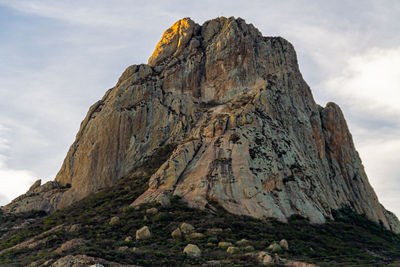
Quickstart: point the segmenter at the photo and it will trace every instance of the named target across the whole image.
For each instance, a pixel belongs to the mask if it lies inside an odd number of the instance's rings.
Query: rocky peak
[[[298,214],[308,218],[314,223],[322,223],[333,218],[332,211],[344,207],[349,207],[395,232],[400,232],[400,224],[396,217],[381,206],[374,191],[369,183],[341,110],[335,103],[328,103],[324,108],[317,105],[299,70],[295,50],[289,42],[279,37],[263,37],[255,27],[241,19],[219,18],[206,22],[201,26],[186,18],[177,22],[165,32],[149,60],[149,64],[134,65],[127,68],[115,86],[90,108],[54,182],[46,187],[35,185],[35,194],[26,194],[7,206],[6,210],[46,209],[50,211],[70,204],[101,188],[111,186],[123,177],[134,179],[150,176],[148,190],[133,202],[133,206],[156,201],[166,204],[172,195],[178,195],[191,206],[200,208],[211,207],[216,202],[230,212],[259,218],[274,217],[285,222],[291,215]],[[166,147],[174,148],[170,154],[159,157],[158,152]]]
[[[189,91],[191,95],[205,102],[211,101],[224,102],[233,98],[242,92],[255,87],[262,88],[266,86],[265,81],[268,75],[282,80],[284,75],[291,73],[297,76],[301,75],[299,71],[295,52],[291,44],[282,38],[264,37],[252,24],[246,24],[243,19],[227,18],[221,17],[206,22],[201,26],[186,18],[178,21],[164,33],[153,54],[149,60],[149,65],[154,67],[163,79],[163,89],[167,91]],[[283,67],[271,63],[279,57],[285,61],[285,69],[278,70],[274,67]]]
[[[164,32],[162,38],[157,45],[151,57],[149,58],[148,63],[149,66],[156,66],[166,61],[171,59],[171,56],[178,57],[186,47],[189,41],[190,41],[195,30],[195,28],[199,29],[199,26],[189,18],[185,18],[176,22],[174,25]]]

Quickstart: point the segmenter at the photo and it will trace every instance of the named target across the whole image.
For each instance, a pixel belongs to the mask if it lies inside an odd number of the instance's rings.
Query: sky
[[[258,28],[264,36],[282,36],[293,44],[297,52],[300,68],[304,78],[311,88],[316,102],[323,106],[330,101],[336,102],[342,108],[370,181],[383,205],[400,217],[400,130],[400,12],[400,0],[331,1],[303,0],[270,1],[266,0],[193,1],[85,0],[0,0],[0,205],[4,205],[27,190],[39,177],[43,182],[54,179],[90,105],[102,97],[106,90],[114,86],[124,69],[129,65],[146,63],[165,30],[182,17],[190,17],[199,24],[218,16],[241,17]]]

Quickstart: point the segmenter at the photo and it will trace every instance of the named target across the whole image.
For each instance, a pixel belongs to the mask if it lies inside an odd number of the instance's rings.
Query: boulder
[[[182,234],[181,230],[178,228],[174,230],[171,234],[172,238],[177,239],[181,239],[183,235]]]
[[[201,256],[201,251],[197,245],[192,244],[188,244],[184,249],[183,253],[184,252],[188,257],[196,258]]]
[[[150,231],[148,227],[147,226],[143,226],[143,227],[136,231],[136,240],[140,240],[152,238],[150,237],[152,236]]]
[[[275,262],[274,258],[267,252],[263,251],[260,251],[260,252],[253,254],[259,262],[263,265],[269,265]]]
[[[268,265],[275,262],[274,258],[271,255],[267,254],[263,256],[261,263],[264,265]]]
[[[189,234],[194,231],[195,228],[190,224],[184,222],[184,223],[181,224],[180,229],[182,233],[186,235],[187,234]]]

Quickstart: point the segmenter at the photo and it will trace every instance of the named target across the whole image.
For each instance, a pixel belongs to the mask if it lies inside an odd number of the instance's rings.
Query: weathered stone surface
[[[180,229],[183,234],[189,234],[194,231],[195,228],[191,225],[192,224],[186,223],[185,222],[181,224]]]
[[[51,212],[55,210],[64,193],[68,188],[61,186],[58,182],[50,181],[40,186],[41,181],[37,180],[31,187],[28,192],[20,196],[15,199],[10,203],[1,209],[5,212],[10,212],[14,213],[30,211],[35,210],[42,210],[47,212]]]
[[[312,223],[324,223],[327,217],[333,219],[332,210],[347,206],[395,232],[400,233],[400,224],[395,215],[385,210],[369,183],[340,108],[335,103],[328,103],[324,108],[316,104],[308,87],[299,70],[295,50],[289,42],[279,37],[263,37],[255,27],[241,19],[221,17],[198,25],[189,19],[180,20],[165,32],[147,65],[134,65],[127,68],[113,88],[107,91],[103,98],[90,108],[56,178],[55,187],[47,190],[43,185],[13,201],[4,209],[11,212],[38,209],[50,211],[65,206],[115,182],[125,176],[133,177],[151,171],[140,167],[157,149],[172,143],[178,145],[170,157],[150,178],[148,190],[131,204],[135,206],[150,202],[160,202],[174,195],[179,195],[192,207],[204,208],[208,204],[216,202],[230,212],[259,218],[274,217],[285,222],[293,213],[309,218]]]
[[[143,226],[143,227],[136,231],[136,239],[139,240],[148,239],[152,237],[150,236],[152,236],[150,231],[148,227],[147,226]]]
[[[184,249],[183,253],[184,252],[188,257],[194,257],[192,258],[200,257],[201,255],[201,251],[197,245],[192,244],[188,244]]]
[[[275,262],[275,259],[268,253],[264,251],[260,251],[256,253],[249,253],[248,255],[255,257],[262,265],[270,265]]]
[[[33,185],[29,188],[28,192],[30,192],[37,188],[41,186],[41,179],[37,179],[39,180],[35,181]]]
[[[149,66],[155,66],[170,58],[172,56],[178,57],[181,52],[185,49],[185,47],[191,39],[196,25],[190,18],[186,18],[178,21],[170,28],[166,31],[165,31],[161,40],[157,45],[153,54],[148,61]]]
[[[177,239],[181,239],[183,235],[182,234],[181,230],[178,228],[174,230],[171,234],[172,238]]]
[[[271,255],[267,254],[262,258],[261,263],[264,265],[271,265],[269,264],[274,263],[274,259]]]

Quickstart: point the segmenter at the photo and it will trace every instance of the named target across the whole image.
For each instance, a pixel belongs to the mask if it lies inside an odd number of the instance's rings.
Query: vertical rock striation
[[[147,65],[134,65],[127,68],[114,88],[110,89],[103,98],[90,108],[56,178],[56,182],[62,187],[71,184],[71,189],[57,191],[57,203],[52,202],[55,208],[63,207],[103,187],[111,186],[120,178],[134,173],[140,165],[159,148],[167,144],[178,145],[172,154],[150,178],[149,189],[131,205],[139,205],[146,202],[160,201],[173,195],[179,195],[191,206],[203,208],[215,201],[232,213],[259,217],[274,217],[284,221],[293,214],[300,214],[315,223],[322,223],[332,216],[331,210],[347,206],[398,233],[400,226],[396,216],[384,209],[369,183],[340,108],[335,103],[328,103],[324,108],[317,105],[299,70],[295,50],[289,42],[279,37],[263,37],[255,27],[241,19],[219,18],[208,21],[201,26],[186,18],[177,22],[164,33]],[[7,207],[14,210],[18,203],[12,203]]]

